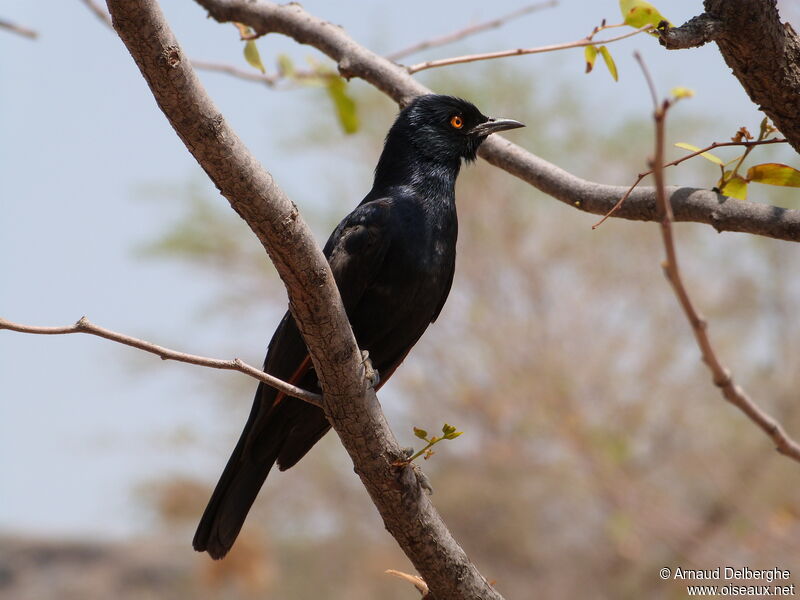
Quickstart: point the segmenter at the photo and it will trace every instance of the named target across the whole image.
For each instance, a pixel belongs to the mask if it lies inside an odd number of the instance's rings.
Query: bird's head
[[[471,103],[465,100],[451,96],[439,95],[424,95],[416,98],[401,111],[388,136],[390,138],[395,132],[410,140],[418,153],[432,160],[444,162],[458,161],[462,158],[468,161],[475,160],[477,151],[481,143],[492,133],[521,127],[525,125],[512,119],[491,118],[484,115]]]

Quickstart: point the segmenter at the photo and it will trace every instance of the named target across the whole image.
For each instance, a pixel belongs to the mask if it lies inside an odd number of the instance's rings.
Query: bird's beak
[[[490,118],[485,122],[477,125],[470,130],[468,134],[480,137],[484,137],[496,132],[518,128],[525,127],[523,123],[512,119],[494,118]]]

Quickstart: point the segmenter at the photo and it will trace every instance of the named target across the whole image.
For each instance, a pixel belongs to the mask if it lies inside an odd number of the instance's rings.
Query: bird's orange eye
[[[462,128],[464,123],[462,117],[458,115],[456,115],[451,118],[450,123],[453,128],[460,129]]]

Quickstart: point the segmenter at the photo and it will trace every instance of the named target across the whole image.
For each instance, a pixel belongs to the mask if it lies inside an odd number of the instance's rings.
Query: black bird
[[[367,351],[382,384],[386,382],[443,307],[453,280],[457,231],[455,184],[462,160],[475,161],[477,149],[490,133],[524,126],[515,120],[487,118],[470,102],[450,96],[428,95],[418,97],[401,111],[386,137],[384,148],[376,168],[373,187],[357,208],[342,220],[323,247],[360,349]],[[250,416],[202,517],[193,541],[194,550],[208,552],[215,560],[224,556],[231,548],[262,485],[275,462],[281,471],[294,466],[331,427],[320,408],[287,396],[262,383],[258,387]],[[264,371],[304,388],[320,390],[307,349],[291,314],[287,311],[269,343]]]

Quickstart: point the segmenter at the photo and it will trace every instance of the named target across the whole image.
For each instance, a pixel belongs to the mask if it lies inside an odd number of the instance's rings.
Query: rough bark
[[[711,40],[715,41],[724,59],[754,103],[767,115],[796,151],[800,152],[800,40],[789,23],[781,23],[776,0],[704,0],[705,13],[691,20],[681,27],[670,29],[662,35],[664,45],[670,49],[690,48]]]
[[[388,528],[438,599],[503,599],[485,580],[452,537],[410,467],[396,467],[391,464],[401,456],[400,449],[385,420],[374,392],[366,383],[362,360],[327,263],[294,204],[290,201],[237,137],[205,92],[163,16],[156,0],[107,0],[115,28],[131,54],[170,124],[237,213],[245,220],[266,248],[287,288],[290,305],[306,341],[323,388],[323,407]]]
[[[417,95],[432,92],[409,75],[403,66],[396,64],[358,44],[340,27],[313,16],[296,4],[280,5],[264,0],[196,0],[216,20],[222,22],[236,21],[247,24],[260,34],[279,33],[316,48],[334,60],[343,76],[361,78],[382,91],[402,106]],[[800,242],[800,211],[731,199],[709,190],[679,187],[667,188],[676,220],[710,224],[719,231],[735,231]],[[627,187],[598,184],[581,179],[497,135],[492,135],[481,147],[479,154],[490,163],[509,172],[540,190],[577,209],[599,215],[605,215],[627,191]],[[657,220],[655,188],[642,186],[637,188],[613,216],[618,218],[651,221]]]

